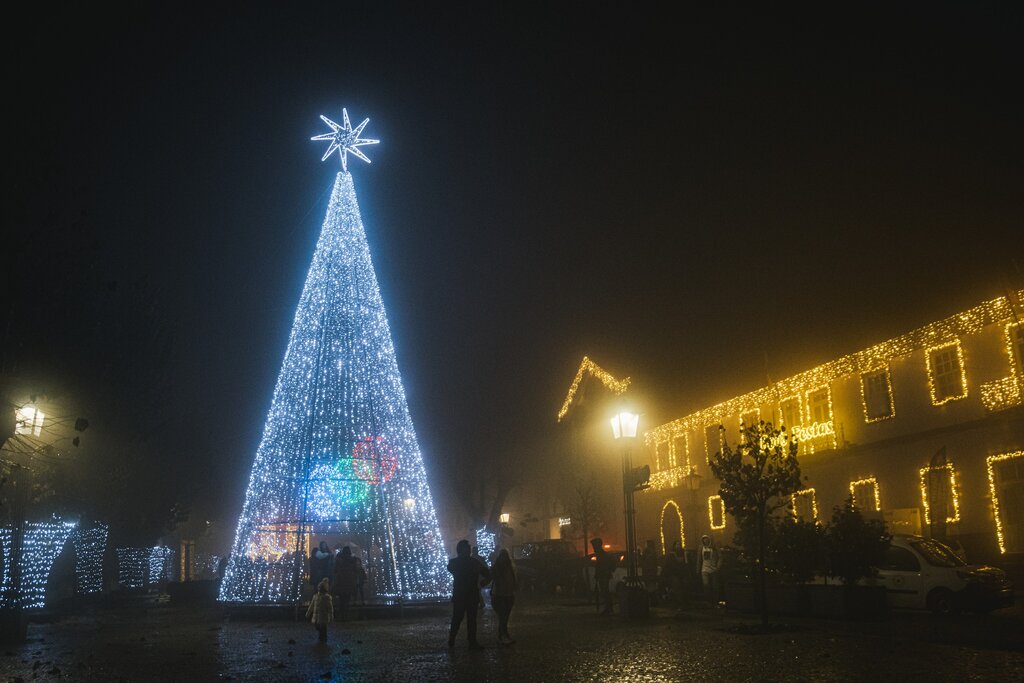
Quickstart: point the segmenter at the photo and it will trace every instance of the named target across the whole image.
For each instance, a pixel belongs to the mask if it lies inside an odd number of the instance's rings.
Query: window
[[[780,401],[780,409],[783,425],[788,429],[792,429],[792,427],[802,425],[801,411],[801,404],[799,396],[794,396]]]
[[[689,463],[688,439],[685,433],[677,436],[673,438],[672,447],[669,457],[670,461],[669,464],[670,468],[678,467],[681,463]]]
[[[959,340],[949,344],[928,349],[926,357],[927,361],[931,396],[934,405],[941,405],[947,402],[965,397],[967,393],[962,354]]]
[[[24,406],[16,410],[16,420],[15,433],[25,435],[40,436],[45,416],[43,413],[32,406]]]
[[[720,530],[725,528],[726,524],[726,520],[724,502],[719,494],[708,497],[708,509],[710,528],[713,530]]]
[[[864,411],[865,421],[869,423],[891,418],[894,414],[894,408],[890,376],[888,367],[882,369],[862,374],[861,379],[862,402]]]
[[[668,449],[669,451],[669,442],[667,441],[656,442],[655,449],[655,462],[656,470],[660,471],[668,466],[669,458]]]
[[[947,546],[933,539],[923,539],[921,540],[915,540],[910,542],[911,546],[920,553],[930,565],[938,567],[951,568],[966,566],[966,563],[960,558]]]
[[[710,461],[716,453],[721,451],[723,446],[723,439],[724,431],[718,423],[714,425],[710,425],[705,428],[705,442],[708,459]]]
[[[920,563],[916,555],[908,549],[896,546],[890,546],[886,551],[880,568],[885,570],[919,572],[921,568]]]
[[[854,505],[863,510],[869,510],[880,511],[881,509],[878,483],[874,477],[868,477],[850,483],[850,491]]]
[[[806,521],[816,521],[817,517],[817,509],[815,491],[812,487],[804,490],[795,492],[791,499],[793,515],[798,519]]]
[[[934,519],[938,522],[955,523],[960,521],[958,495],[955,471],[951,462],[941,465],[921,468],[919,472],[925,523],[931,525]]]
[[[1012,323],[1007,326],[1007,340],[1011,358],[1011,364],[1016,370],[1019,380],[1024,381],[1024,325],[1017,323]]]
[[[740,417],[741,421],[741,443],[745,443],[746,441],[743,430],[758,426],[760,421],[760,408],[755,408],[752,410],[742,412]]]
[[[995,519],[997,539],[1001,553],[1024,551],[1024,450],[987,457],[988,477]]]
[[[829,388],[827,386],[807,393],[808,413],[809,420],[812,424],[817,423],[822,424],[832,420],[832,414]]]

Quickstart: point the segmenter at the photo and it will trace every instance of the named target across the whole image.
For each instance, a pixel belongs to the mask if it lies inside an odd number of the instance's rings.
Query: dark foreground
[[[750,633],[755,618],[705,606],[684,610],[655,610],[650,619],[631,623],[618,616],[600,617],[580,601],[544,601],[533,599],[516,606],[511,627],[515,645],[497,646],[493,612],[486,608],[480,633],[485,650],[468,651],[464,630],[453,650],[446,647],[447,625],[444,613],[407,614],[402,618],[357,620],[332,625],[328,645],[317,645],[315,630],[305,622],[227,618],[221,608],[158,607],[101,611],[30,626],[29,643],[4,647],[0,660],[0,680],[45,681],[365,681],[681,681],[1024,681],[1024,616],[1019,608],[982,616],[936,619],[924,614],[899,613],[883,621],[855,623],[802,619],[772,621],[780,628],[768,633]]]

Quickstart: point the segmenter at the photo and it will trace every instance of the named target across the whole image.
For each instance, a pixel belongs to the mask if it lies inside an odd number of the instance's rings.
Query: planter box
[[[851,586],[814,584],[808,586],[810,614],[814,616],[833,618],[862,619],[880,618],[888,614],[889,608],[885,588],[881,586]]]

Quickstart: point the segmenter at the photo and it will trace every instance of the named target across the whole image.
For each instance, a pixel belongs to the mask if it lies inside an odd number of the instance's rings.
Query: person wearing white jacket
[[[705,595],[712,605],[720,605],[721,595],[721,554],[712,539],[707,535],[703,535],[701,541],[699,559],[700,573]]]

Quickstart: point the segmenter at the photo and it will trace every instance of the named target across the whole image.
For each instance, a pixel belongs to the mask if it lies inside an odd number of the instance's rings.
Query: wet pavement
[[[927,614],[899,613],[877,623],[803,619],[771,620],[778,627],[767,633],[749,633],[758,620],[749,616],[699,605],[686,610],[658,609],[642,622],[596,615],[593,607],[578,601],[521,600],[513,612],[510,630],[518,642],[508,647],[496,644],[494,612],[485,609],[481,625],[482,651],[468,650],[464,629],[454,649],[448,650],[446,616],[437,610],[415,613],[411,609],[401,618],[356,619],[331,625],[328,645],[318,645],[313,627],[293,620],[227,617],[221,607],[161,607],[107,610],[30,625],[29,643],[2,647],[0,681],[313,681],[336,680],[369,681],[682,681],[1024,681],[1024,609],[1004,610],[991,615],[936,619]]]

